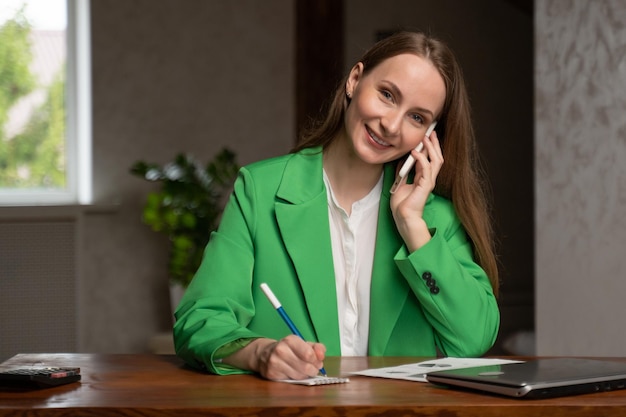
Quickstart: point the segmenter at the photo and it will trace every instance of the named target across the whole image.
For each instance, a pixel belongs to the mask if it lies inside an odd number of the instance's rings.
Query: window
[[[0,6],[0,205],[82,204],[91,203],[91,125],[89,23],[89,0],[3,0]]]

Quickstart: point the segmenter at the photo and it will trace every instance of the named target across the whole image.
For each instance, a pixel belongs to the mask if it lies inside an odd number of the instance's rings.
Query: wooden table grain
[[[324,363],[330,376],[350,376],[350,383],[308,387],[264,380],[254,375],[216,376],[200,372],[185,366],[181,360],[171,355],[135,354],[19,354],[1,364],[0,368],[43,366],[80,366],[82,375],[82,382],[52,388],[33,390],[14,390],[0,389],[0,416],[168,416],[265,416],[269,417],[312,416],[348,416],[352,417],[387,416],[439,416],[443,417],[538,416],[626,416],[626,390],[541,400],[525,400],[447,389],[424,383],[349,375],[353,371],[418,362],[427,358],[375,357],[330,357]]]

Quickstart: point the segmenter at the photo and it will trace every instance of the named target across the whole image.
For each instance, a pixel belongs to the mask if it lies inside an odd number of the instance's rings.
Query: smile
[[[388,147],[391,146],[390,144],[380,139],[370,130],[366,128],[367,131],[371,139],[378,144],[382,146]]]

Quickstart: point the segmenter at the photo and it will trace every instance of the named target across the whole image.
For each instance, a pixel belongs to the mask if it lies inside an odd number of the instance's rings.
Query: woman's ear
[[[346,84],[346,93],[349,97],[353,96],[356,87],[362,76],[364,67],[362,62],[358,62],[351,70],[348,77]]]

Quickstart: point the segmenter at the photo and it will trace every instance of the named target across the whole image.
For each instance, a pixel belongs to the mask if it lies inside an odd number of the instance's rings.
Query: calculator
[[[76,382],[81,379],[80,368],[70,367],[33,367],[31,368],[18,368],[14,369],[0,370],[0,386],[26,386],[39,387],[43,388],[61,385]]]

